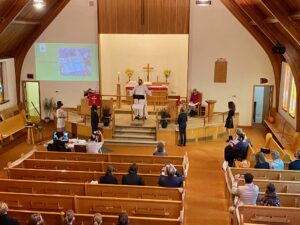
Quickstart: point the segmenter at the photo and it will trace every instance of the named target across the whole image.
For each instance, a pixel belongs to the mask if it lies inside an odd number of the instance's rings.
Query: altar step
[[[105,140],[105,145],[114,145],[131,146],[153,146],[153,147],[157,145],[158,142],[156,141],[152,141],[136,140],[122,140],[116,139],[113,139],[109,140]]]

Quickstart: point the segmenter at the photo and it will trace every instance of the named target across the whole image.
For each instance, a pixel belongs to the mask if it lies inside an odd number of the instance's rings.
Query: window
[[[296,114],[296,104],[297,94],[295,82],[292,72],[288,64],[285,64],[284,73],[284,87],[282,99],[282,109],[287,112],[288,112],[291,117],[295,118]]]

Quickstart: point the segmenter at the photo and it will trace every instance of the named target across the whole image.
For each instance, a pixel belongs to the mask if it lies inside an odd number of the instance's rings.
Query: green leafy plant
[[[46,120],[50,120],[50,116],[52,112],[53,112],[56,107],[56,106],[55,102],[53,98],[46,98],[43,100],[43,104],[42,104],[46,117],[45,115],[45,120],[48,119]]]
[[[159,113],[161,118],[160,121],[161,127],[163,128],[167,128],[168,124],[170,120],[170,113],[164,108],[162,108]]]
[[[110,108],[108,107],[103,107],[102,112],[102,121],[104,125],[105,126],[107,126],[105,127],[109,126],[109,125],[111,118]]]

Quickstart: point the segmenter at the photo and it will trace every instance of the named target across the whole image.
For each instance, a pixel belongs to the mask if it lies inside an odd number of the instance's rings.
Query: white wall
[[[291,117],[288,112],[284,111],[282,108],[283,97],[284,85],[284,80],[285,76],[284,76],[286,68],[287,65],[288,67],[288,64],[283,62],[282,65],[281,77],[280,88],[280,93],[279,100],[278,111],[280,115],[282,115],[291,126],[296,129],[296,119]],[[288,102],[288,107],[289,105],[289,100]],[[296,114],[297,116],[297,111]]]
[[[94,6],[89,6],[90,0],[71,0],[63,10],[37,40],[37,42],[60,43],[87,43],[98,44],[97,14],[97,1],[94,0]],[[83,95],[83,90],[90,88],[95,89],[95,88],[99,89],[98,82],[74,82],[52,81],[40,81],[41,95],[41,103],[45,97],[54,97],[56,101],[61,100],[63,101],[65,107],[74,107],[80,103],[80,100]],[[34,46],[32,46],[25,59],[22,70],[22,80],[26,80],[26,75],[29,73],[35,74],[35,59]]]
[[[8,102],[0,105],[0,110],[2,110],[13,106],[17,104],[16,86],[15,75],[14,59],[12,58],[8,59],[0,59],[0,62],[3,62],[4,67],[3,70],[4,74],[3,75],[4,81],[5,99],[7,99],[10,101]]]
[[[139,76],[146,82],[147,74],[143,68],[149,63],[154,69],[150,72],[149,81],[156,82],[158,77],[159,81],[164,82],[165,78],[163,72],[166,68],[172,71],[168,81],[170,83],[168,92],[176,95],[186,96],[187,90],[187,74],[188,52],[188,35],[141,35],[107,34],[102,34],[100,37],[101,64],[102,84],[101,86],[103,94],[116,94],[116,86],[118,79],[118,72],[120,72],[121,93],[125,95],[125,86],[128,82],[128,78],[124,71],[128,68],[134,69],[134,74],[131,80],[137,80]]]
[[[256,103],[256,107],[255,122],[257,123],[261,123],[263,118],[262,112],[263,114],[264,92],[264,87],[255,87],[255,95],[254,100]]]
[[[269,84],[274,84],[274,76],[270,61],[264,51],[257,42],[239,22],[225,7],[219,0],[213,0],[211,6],[207,7],[199,7],[195,5],[195,1],[191,0],[191,10],[189,54],[189,67],[188,90],[196,88],[203,93],[203,100],[212,99],[217,100],[215,111],[227,111],[227,102],[233,100],[236,104],[238,113],[240,111],[239,124],[246,126],[251,125],[252,113],[253,91],[253,84],[259,84],[261,76],[269,79]],[[214,83],[214,64],[217,58],[225,58],[228,63],[227,83]]]

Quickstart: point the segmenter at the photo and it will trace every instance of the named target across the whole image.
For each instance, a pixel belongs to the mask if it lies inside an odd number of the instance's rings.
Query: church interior
[[[64,224],[145,225],[228,225],[265,224],[300,225],[300,135],[300,103],[297,99],[300,88],[300,0],[0,0],[0,225],[30,225],[35,224],[58,225]],[[107,175],[116,178],[116,183],[105,183],[100,180]],[[139,182],[134,184],[127,180],[132,173]]]

